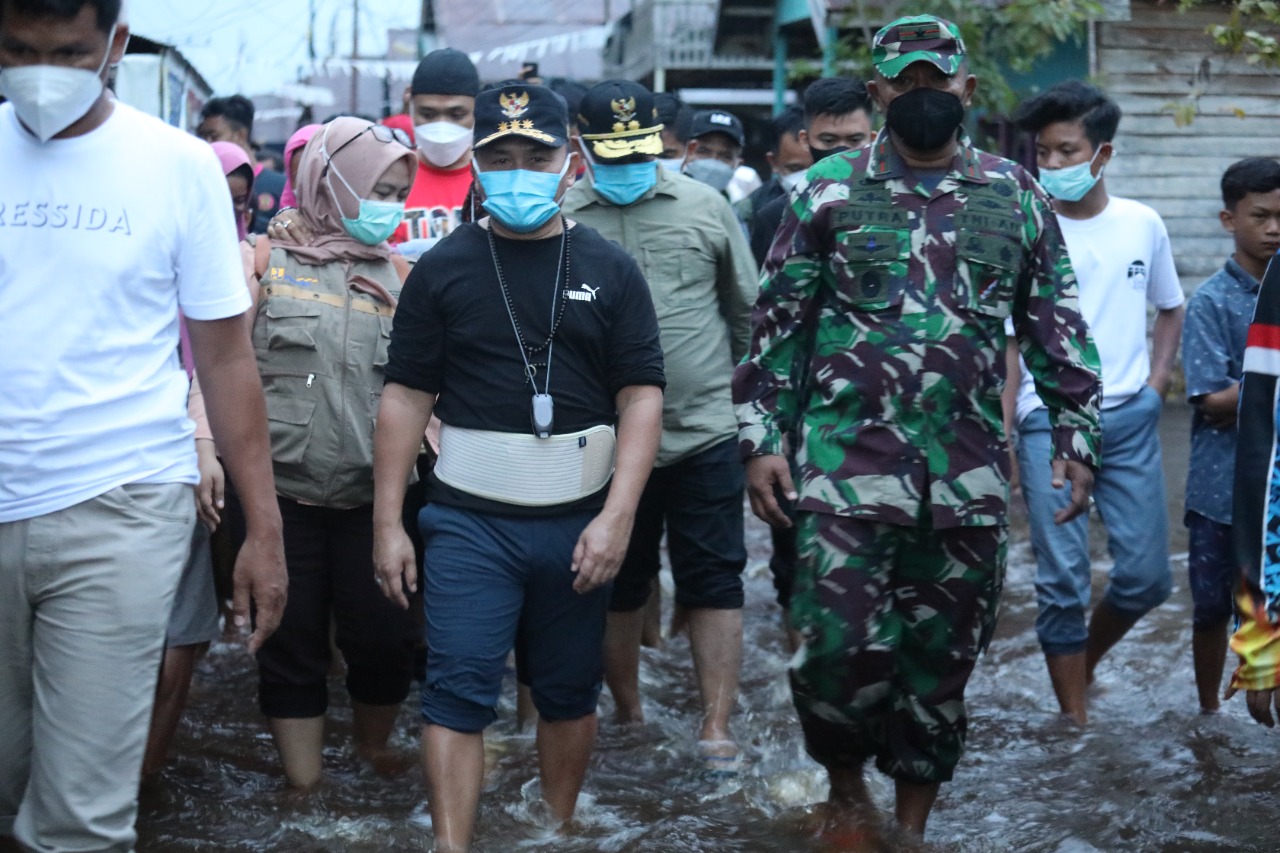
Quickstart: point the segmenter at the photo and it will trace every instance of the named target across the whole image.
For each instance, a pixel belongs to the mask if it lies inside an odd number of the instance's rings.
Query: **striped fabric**
[[[1233,529],[1236,557],[1241,572],[1236,597],[1240,625],[1230,643],[1242,661],[1232,677],[1232,686],[1252,690],[1268,690],[1280,686],[1280,394],[1280,261],[1273,260],[1262,280],[1254,316],[1248,334],[1238,420],[1238,438],[1234,488]]]

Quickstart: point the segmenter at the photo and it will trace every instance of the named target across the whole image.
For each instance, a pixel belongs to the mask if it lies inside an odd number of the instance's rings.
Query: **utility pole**
[[[354,114],[358,112],[358,73],[356,62],[359,56],[359,0],[352,0],[352,23],[351,84],[350,94],[351,106],[351,112]]]
[[[307,33],[308,51],[308,55],[311,66],[310,73],[314,75],[316,58],[315,39],[316,13],[315,0],[308,0],[308,29]]]

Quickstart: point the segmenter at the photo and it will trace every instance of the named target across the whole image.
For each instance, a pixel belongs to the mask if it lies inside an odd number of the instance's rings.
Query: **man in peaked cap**
[[[966,729],[964,687],[993,630],[1005,564],[1009,460],[1000,401],[1006,375],[1004,318],[1012,317],[1017,341],[1053,423],[1052,479],[1072,494],[1059,522],[1085,511],[1099,451],[1097,354],[1078,309],[1075,277],[1047,196],[1021,166],[973,148],[960,128],[977,81],[967,73],[964,44],[954,24],[929,15],[898,19],[880,30],[872,41],[876,75],[867,88],[888,123],[873,145],[818,160],[793,195],[766,261],[749,354],[733,377],[752,510],[775,527],[791,525],[774,492],[795,503],[800,555],[790,613],[804,644],[791,670],[792,689],[809,753],[829,770],[832,816],[844,823],[870,807],[862,767],[869,758],[895,781],[897,822],[921,836],[941,783],[950,780],[962,753]],[[796,485],[784,456],[783,435],[798,432]]]
[[[745,353],[750,305],[757,290],[755,265],[743,233],[727,200],[710,187],[661,167],[654,160],[662,151],[652,93],[636,82],[617,80],[597,84],[582,100],[577,144],[586,161],[588,180],[576,183],[565,198],[565,212],[622,245],[639,263],[657,307],[667,378],[662,439],[655,468],[642,498],[629,550],[614,586],[606,635],[606,676],[621,722],[643,719],[638,682],[639,653],[644,606],[659,568],[659,544],[666,529],[678,604],[688,610],[691,645],[705,714],[699,735],[701,757],[713,772],[735,771],[739,752],[728,725],[736,700],[742,653],[742,571],[746,562],[742,518],[743,470],[735,449],[736,424],[728,387],[734,364]]]
[[[414,551],[401,522],[405,483],[432,413],[441,421],[439,458],[426,483],[427,505],[418,516],[426,547],[424,591],[428,658],[422,697],[424,771],[429,783],[436,851],[468,850],[484,776],[483,731],[494,719],[508,652],[517,649],[517,673],[537,707],[542,796],[553,818],[571,819],[594,745],[609,584],[624,557],[641,493],[658,445],[664,383],[658,329],[649,291],[634,262],[624,251],[585,225],[565,221],[559,206],[577,158],[568,149],[565,102],[548,88],[518,82],[482,92],[476,98],[474,163],[485,219],[465,224],[427,253],[408,278],[397,309],[375,437],[375,565],[384,593],[404,607],[418,580]]]

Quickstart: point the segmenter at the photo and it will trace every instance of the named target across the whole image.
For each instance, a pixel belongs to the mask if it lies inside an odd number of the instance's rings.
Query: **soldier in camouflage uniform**
[[[734,375],[734,393],[753,509],[765,522],[787,526],[773,489],[797,503],[801,558],[790,616],[806,642],[790,675],[809,753],[829,770],[836,815],[867,805],[861,765],[869,757],[896,782],[898,823],[921,835],[939,785],[950,779],[962,751],[966,727],[963,690],[994,625],[1005,560],[1009,466],[1000,397],[1005,378],[1005,318],[1011,316],[1022,353],[1053,416],[1055,485],[1071,481],[1072,505],[1061,513],[1063,520],[1085,508],[1099,451],[1097,354],[1077,309],[1075,277],[1047,196],[1019,165],[972,148],[959,128],[977,81],[969,75],[956,25],[931,16],[898,19],[878,32],[873,45],[876,79],[868,87],[889,124],[873,146],[820,160],[794,193],[766,263],[749,353]],[[798,426],[798,495],[783,455],[782,436]]]

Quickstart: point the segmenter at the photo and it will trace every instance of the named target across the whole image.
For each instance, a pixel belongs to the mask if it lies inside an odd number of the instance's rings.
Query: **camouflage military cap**
[[[965,58],[966,50],[957,25],[944,19],[930,15],[900,17],[879,30],[873,39],[872,58],[876,70],[886,78],[898,77],[910,64],[919,61],[928,61],[948,76],[956,74]]]

